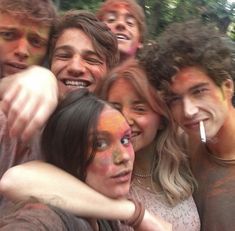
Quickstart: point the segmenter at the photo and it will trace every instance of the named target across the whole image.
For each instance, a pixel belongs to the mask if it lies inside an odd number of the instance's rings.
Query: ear
[[[141,42],[139,42],[138,47],[138,49],[142,49],[143,47],[143,43]]]
[[[234,94],[234,84],[232,79],[227,79],[222,83],[222,87],[225,97],[231,100]]]

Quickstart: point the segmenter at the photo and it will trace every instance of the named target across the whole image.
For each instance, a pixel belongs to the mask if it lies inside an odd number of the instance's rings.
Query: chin
[[[126,198],[129,192],[129,186],[128,189],[124,189],[124,187],[121,188],[123,189],[118,189],[114,191],[112,192],[114,193],[110,193],[109,197],[113,199],[119,199]]]

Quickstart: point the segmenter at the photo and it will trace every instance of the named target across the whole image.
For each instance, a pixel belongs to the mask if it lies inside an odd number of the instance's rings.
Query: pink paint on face
[[[120,52],[125,54],[129,56],[135,56],[136,53],[139,48],[142,47],[142,43],[140,41],[140,33],[137,21],[128,9],[128,7],[122,4],[118,5],[115,5],[116,8],[114,8],[105,14],[102,19],[116,36],[118,41],[118,47]]]
[[[0,48],[2,57],[3,71],[3,76],[7,76],[21,71],[32,65],[41,65],[46,54],[49,36],[49,32],[50,28],[43,25],[37,24],[11,15],[6,13],[0,13]]]
[[[87,171],[86,183],[99,192],[109,197],[114,198],[121,198],[126,196],[129,191],[131,179],[131,175],[133,166],[134,158],[134,153],[133,148],[130,142],[131,131],[124,117],[116,110],[108,106],[106,106],[102,112],[98,121],[98,125],[97,129],[98,133],[97,142],[97,150],[94,158],[91,164],[88,166]]]
[[[132,140],[135,152],[139,152],[141,150],[145,148],[153,142],[155,138],[161,122],[161,116],[151,108],[149,104],[145,101],[142,98],[133,85],[126,79],[121,78],[115,82],[109,90],[108,98],[107,98],[109,102],[113,104],[118,110],[120,110],[127,120],[130,127],[132,131]]]
[[[92,92],[94,91],[98,84],[105,75],[107,71],[106,59],[100,57],[96,52],[92,44],[91,40],[83,31],[76,28],[67,29],[61,34],[56,43],[54,52],[53,56],[51,69],[53,73],[54,73],[58,80],[59,88],[60,95],[63,96],[69,92],[76,89],[81,88],[88,88]]]
[[[196,67],[188,67],[179,71],[175,77],[171,85],[171,93],[172,93],[169,97],[168,103],[174,118],[176,121],[187,133],[196,138],[199,139],[199,122],[203,120],[206,132],[206,136],[209,138],[214,138],[225,122],[226,118],[225,116],[229,114],[228,110],[231,105],[231,95],[225,94],[230,85],[225,81],[220,88],[215,84],[207,74],[200,69]]]

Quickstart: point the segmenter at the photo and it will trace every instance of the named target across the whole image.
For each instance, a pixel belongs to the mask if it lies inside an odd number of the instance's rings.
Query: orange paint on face
[[[6,13],[0,13],[0,49],[2,53],[3,69],[3,76],[5,76],[19,72],[28,67],[32,65],[41,65],[46,54],[49,36],[49,32],[50,28],[46,26],[34,23],[25,19],[16,17]]]
[[[97,145],[95,156],[92,162],[87,169],[87,174],[86,183],[96,190],[107,196],[112,198],[116,198],[125,197],[129,191],[129,190],[134,159],[134,153],[133,148],[130,142],[130,129],[124,117],[116,110],[109,107],[105,107],[99,118],[97,129],[98,134],[97,141]]]

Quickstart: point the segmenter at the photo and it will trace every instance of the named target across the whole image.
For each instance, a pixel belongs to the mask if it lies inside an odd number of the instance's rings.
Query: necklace
[[[133,175],[137,177],[143,178],[147,178],[152,176],[152,170],[150,173],[146,174],[142,174],[135,172],[133,172]]]

